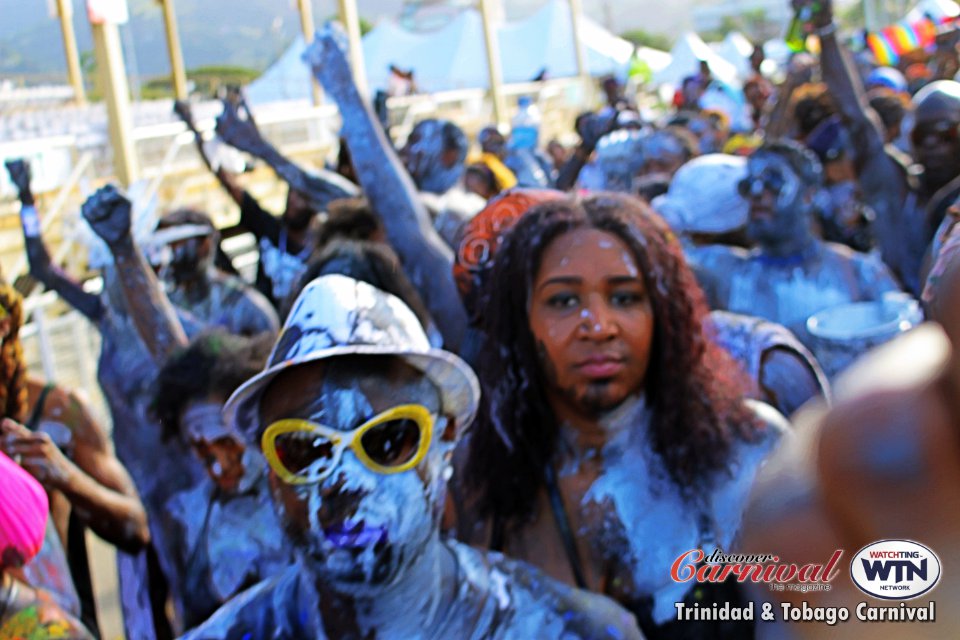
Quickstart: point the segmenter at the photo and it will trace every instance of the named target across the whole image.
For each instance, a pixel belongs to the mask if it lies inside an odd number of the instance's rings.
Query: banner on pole
[[[87,0],[87,7],[89,22],[96,25],[108,23],[119,24],[125,24],[129,18],[128,9],[126,0]]]

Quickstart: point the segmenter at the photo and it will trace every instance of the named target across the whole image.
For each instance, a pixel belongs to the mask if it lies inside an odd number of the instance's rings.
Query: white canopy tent
[[[373,90],[387,86],[388,69],[391,63],[405,70],[413,70],[418,88],[426,93],[465,88],[486,88],[488,84],[482,25],[479,13],[474,10],[463,10],[441,28],[425,32],[413,32],[402,28],[396,20],[385,20],[363,38],[364,62],[369,85]],[[497,30],[504,83],[528,82],[545,69],[551,78],[577,76],[576,62],[572,42],[572,29],[568,3],[563,0],[552,0],[523,21],[501,24]],[[304,47],[303,40],[298,38],[285,53],[248,88],[247,95],[251,103],[304,99],[310,96],[309,74],[300,57]],[[588,69],[592,76],[615,74],[624,79],[634,49],[632,44],[614,35],[584,16],[581,22],[581,33]]]
[[[718,55],[736,68],[740,78],[747,78],[751,71],[749,58],[754,49],[753,44],[741,33],[736,30],[727,34],[723,41],[711,46]]]
[[[670,53],[672,59],[669,65],[654,74],[654,83],[674,86],[678,86],[684,78],[699,73],[700,61],[706,61],[714,77],[727,85],[738,88],[742,83],[738,75],[736,67],[721,57],[695,33],[687,32],[680,37]]]

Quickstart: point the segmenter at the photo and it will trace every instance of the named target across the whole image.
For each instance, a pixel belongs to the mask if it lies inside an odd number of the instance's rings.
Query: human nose
[[[604,340],[612,338],[618,331],[618,326],[613,311],[600,294],[589,297],[586,304],[581,311],[579,329],[582,337],[593,340]]]

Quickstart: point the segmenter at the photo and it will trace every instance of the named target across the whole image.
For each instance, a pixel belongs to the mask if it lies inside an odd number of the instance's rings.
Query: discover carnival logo
[[[866,594],[880,599],[897,600],[913,599],[926,593],[935,587],[941,576],[941,565],[939,557],[929,548],[921,544],[908,540],[880,540],[864,547],[853,556],[850,568],[851,577],[855,585]]]

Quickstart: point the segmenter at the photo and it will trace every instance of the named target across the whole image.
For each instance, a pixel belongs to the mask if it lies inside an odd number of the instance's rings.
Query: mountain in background
[[[301,30],[296,0],[176,0],[176,8],[185,62],[189,69],[214,65],[228,65],[263,70],[281,54]],[[64,81],[66,75],[63,51],[58,22],[50,17],[47,3],[35,0],[0,0],[0,78],[34,81]],[[132,84],[169,73],[161,7],[155,0],[128,0],[131,21],[120,31]],[[663,12],[660,0],[583,0],[584,11],[599,23],[614,25],[617,32],[640,26],[647,30],[667,29],[676,32],[688,17],[688,9],[693,0],[671,1],[669,12]],[[371,23],[400,14],[404,0],[358,0],[359,14]],[[73,20],[82,57],[87,60],[91,59],[92,43],[83,0],[73,0],[75,14]],[[507,18],[526,16],[543,4],[545,0],[503,0]],[[338,11],[336,0],[313,0],[314,16],[318,24]]]

